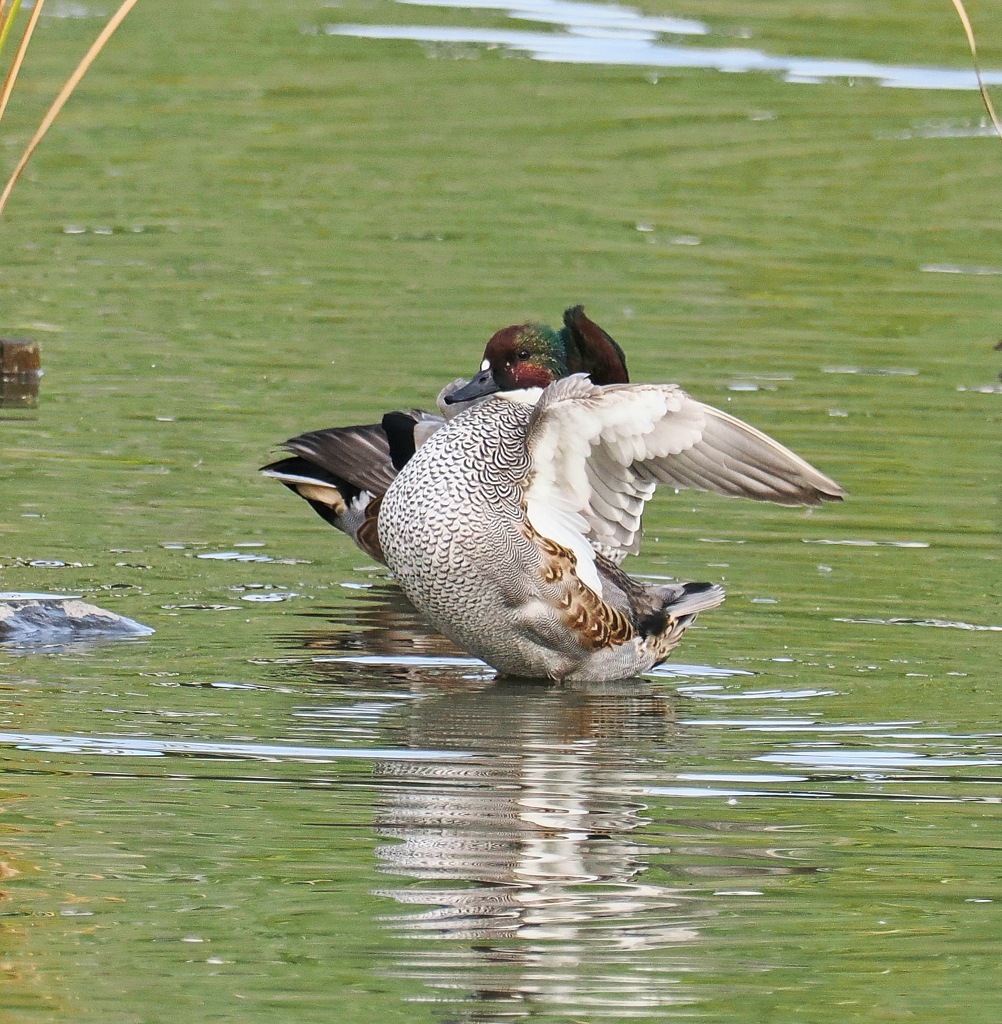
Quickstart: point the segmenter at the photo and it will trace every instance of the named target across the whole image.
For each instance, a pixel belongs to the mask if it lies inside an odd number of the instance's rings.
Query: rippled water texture
[[[999,522],[999,144],[984,121],[959,23],[949,2],[826,5],[486,3],[181,3],[138,5],[44,144],[1,222],[0,335],[42,341],[38,399],[0,390],[0,594],[73,595],[156,629],[113,641],[36,635],[0,647],[0,954],[3,1020],[15,1022],[464,1022],[706,1022],[995,1024],[999,1014],[1000,881]],[[429,403],[443,382],[473,371],[492,331],[533,317],[552,322],[577,301],[624,346],[634,380],[671,380],[769,431],[847,486],[851,500],[810,513],[685,493],[655,499],[635,574],[723,582],[728,600],[690,631],[674,659],[644,679],[577,689],[504,683],[418,620],[387,576],[257,468],[293,433]],[[3,124],[1,164],[10,167],[60,78],[97,32],[99,5],[48,2],[21,89]],[[1002,64],[999,20],[972,9],[990,82]]]

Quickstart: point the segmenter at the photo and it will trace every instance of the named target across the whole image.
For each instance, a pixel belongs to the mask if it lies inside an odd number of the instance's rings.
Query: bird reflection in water
[[[342,673],[353,668],[343,657],[383,656],[384,681],[404,682],[425,696],[409,705],[404,727],[409,748],[468,751],[472,757],[447,762],[389,761],[376,764],[375,833],[385,841],[376,850],[381,871],[418,882],[376,891],[409,909],[384,916],[385,925],[402,939],[453,940],[422,949],[409,940],[390,973],[423,982],[430,1002],[448,1004],[450,1021],[489,1022],[540,1013],[634,1017],[694,1001],[692,992],[680,983],[701,921],[715,912],[705,893],[644,880],[651,854],[660,850],[633,835],[648,824],[644,804],[633,798],[645,749],[662,759],[679,741],[671,703],[646,680],[564,687],[494,680],[491,670],[446,661],[461,653],[428,629],[394,589],[367,592],[348,615],[339,615],[335,632],[298,638],[313,652],[338,660],[312,667]],[[418,654],[427,661],[418,668],[408,661]]]
[[[646,787],[677,786],[678,770],[706,757],[705,734],[674,719],[675,700],[646,680],[572,686],[496,680],[491,669],[459,651],[428,627],[395,588],[379,585],[326,612],[327,626],[285,638],[312,658],[299,668],[326,692],[405,697],[391,723],[371,735],[376,745],[465,753],[459,760],[376,760],[372,777],[378,870],[400,880],[374,891],[388,903],[382,922],[400,943],[390,966],[376,968],[383,974],[411,979],[422,987],[411,999],[440,1005],[449,1024],[493,1024],[529,1016],[581,1020],[660,1019],[706,999],[707,974],[718,970],[720,928],[739,919],[748,934],[758,935],[760,903],[745,899],[769,881],[825,870],[794,836],[804,827],[722,809],[720,801],[685,801],[684,816],[641,801]]]
[[[420,615],[398,587],[388,582],[380,581],[369,585],[371,589],[356,591],[352,601],[329,607],[318,607],[306,613],[298,613],[297,619],[316,619],[328,627],[322,631],[297,632],[284,638],[289,646],[306,650],[314,654],[348,655],[352,654],[397,656],[401,666],[405,666],[408,658],[417,655],[464,655],[461,651],[429,625]]]
[[[643,804],[627,796],[636,761],[625,762],[625,742],[669,743],[674,729],[668,702],[641,681],[602,686],[600,693],[499,682],[480,690],[421,701],[410,717],[410,745],[436,749],[464,749],[478,755],[470,761],[438,764],[398,762],[381,764],[376,832],[387,841],[376,850],[383,872],[421,880],[422,885],[379,890],[405,906],[426,908],[387,916],[386,923],[402,937],[452,939],[466,947],[412,952],[400,961],[397,973],[420,979],[433,989],[463,989],[482,1006],[476,1015],[453,1019],[485,1021],[483,1001],[521,1004],[525,1009],[610,1010],[629,1016],[687,1000],[677,980],[664,975],[665,961],[652,962],[648,951],[688,946],[698,939],[697,922],[709,913],[706,903],[683,889],[647,883],[643,878],[652,848],[631,837],[647,823]]]

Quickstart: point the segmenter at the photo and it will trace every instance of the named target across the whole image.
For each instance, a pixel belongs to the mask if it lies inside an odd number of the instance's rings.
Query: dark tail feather
[[[373,495],[304,459],[292,457],[265,466],[260,471],[263,475],[276,479],[306,501],[323,520],[350,536],[360,548],[381,564],[386,562],[378,539],[377,518],[382,495]]]
[[[306,501],[315,512],[329,524],[342,531],[351,534],[350,529],[344,518],[351,504],[363,491],[357,487],[301,457],[291,457],[268,465],[259,470],[263,475],[277,480]]]
[[[645,634],[658,652],[657,665],[667,658],[672,649],[677,646],[686,630],[690,627],[700,612],[714,608],[721,604],[725,596],[723,588],[715,584],[701,582],[658,588],[667,592],[663,610],[662,629]]]
[[[276,479],[298,493],[297,486],[312,484],[335,487],[341,494],[346,503],[354,499],[363,489],[309,460],[298,456],[293,456],[266,465],[259,470],[262,475]]]
[[[396,411],[384,414],[381,425],[388,441],[390,458],[394,470],[399,472],[415,453],[416,448],[415,431],[416,421],[413,416],[403,412]]]
[[[332,473],[339,479],[352,484],[355,488],[373,493],[384,493],[398,473],[392,462],[386,431],[381,424],[364,425],[330,428],[305,433],[284,442],[283,447],[320,469]]]

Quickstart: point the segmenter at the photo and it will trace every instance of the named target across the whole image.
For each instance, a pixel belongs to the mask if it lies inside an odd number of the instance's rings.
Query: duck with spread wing
[[[429,436],[400,470],[384,495],[377,520],[381,552],[407,596],[441,632],[507,676],[576,681],[600,681],[632,677],[664,661],[698,613],[721,604],[723,589],[711,583],[650,585],[631,578],[619,566],[626,554],[639,550],[642,511],[659,483],[794,505],[841,500],[845,493],[838,484],[770,437],[727,413],[697,401],[674,384],[595,384],[581,372],[541,387],[523,386],[487,356],[479,375],[452,397],[475,403]]]

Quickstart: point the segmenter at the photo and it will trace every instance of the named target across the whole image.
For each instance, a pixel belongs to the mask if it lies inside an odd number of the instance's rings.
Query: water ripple
[[[960,621],[943,620],[934,618],[911,618],[907,617],[879,618],[847,618],[834,618],[833,621],[858,624],[889,624],[896,625],[900,624],[942,628],[950,628],[971,631],[1002,631],[1002,625],[991,625],[973,624]]]
[[[770,763],[856,769],[863,768],[873,768],[883,770],[898,770],[933,767],[986,766],[1001,766],[1002,761],[999,757],[973,756],[937,756],[905,751],[867,750],[848,750],[836,748],[830,749],[772,753],[758,756],[752,759]]]
[[[674,662],[667,662],[655,667],[644,675],[665,678],[688,677],[725,678],[740,676],[753,676],[757,674],[749,670],[689,664]]]
[[[0,746],[12,746],[18,749],[50,752],[152,757],[168,755],[198,755],[214,758],[242,758],[276,760],[303,760],[326,761],[347,758],[387,761],[456,760],[472,756],[465,752],[428,750],[312,747],[271,744],[198,742],[139,738],[128,736],[101,737],[1,732]]]
[[[347,663],[361,665],[386,666],[425,667],[435,668],[452,667],[475,668],[494,671],[481,660],[472,657],[452,656],[391,655],[374,655],[360,654],[356,655],[316,656],[310,660],[315,663]]]
[[[769,689],[731,692],[724,691],[722,687],[705,687],[678,687],[678,693],[689,698],[720,700],[782,700],[787,701],[839,695],[837,690],[807,688],[796,690]]]
[[[504,10],[509,18],[562,25],[581,34],[592,33],[611,33],[646,38],[652,34],[705,35],[709,33],[709,27],[700,21],[670,17],[648,17],[631,8],[613,4],[600,4],[573,2],[566,0],[514,0],[510,3],[488,0],[398,0],[398,2],[414,6],[455,7],[471,9]]]

